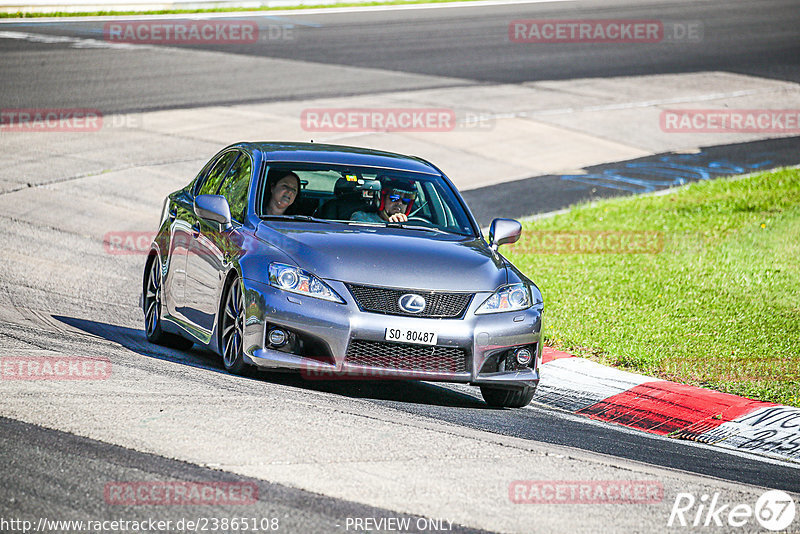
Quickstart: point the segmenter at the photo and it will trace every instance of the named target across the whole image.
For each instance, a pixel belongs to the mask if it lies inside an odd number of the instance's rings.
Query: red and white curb
[[[560,408],[581,415],[672,438],[696,441],[728,449],[761,455],[786,461],[800,462],[800,409],[746,398],[693,386],[686,385],[619,370],[546,347],[543,352],[540,382],[535,399],[539,403]]]

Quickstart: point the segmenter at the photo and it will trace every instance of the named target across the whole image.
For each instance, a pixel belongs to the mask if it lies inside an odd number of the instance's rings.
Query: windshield
[[[430,230],[472,236],[477,234],[457,195],[441,176],[365,167],[348,167],[325,164],[293,163],[271,163],[261,182],[256,208],[260,218],[296,216],[299,220],[310,217],[353,224],[398,226],[415,230]]]

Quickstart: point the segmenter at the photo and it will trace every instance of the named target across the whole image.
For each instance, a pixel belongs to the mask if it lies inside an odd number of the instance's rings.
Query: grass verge
[[[384,1],[351,2],[333,3],[323,3],[311,5],[299,5],[247,7],[246,8],[228,7],[200,9],[172,9],[139,11],[133,10],[109,11],[65,12],[36,13],[28,12],[0,13],[0,18],[26,18],[59,17],[113,16],[134,15],[195,14],[200,13],[245,12],[276,11],[329,8],[350,7],[381,6],[415,4],[431,4],[473,1],[478,0],[388,0]]]
[[[545,300],[545,338],[548,345],[622,369],[782,404],[800,406],[800,169],[785,169],[751,176],[695,183],[664,195],[611,200],[578,207],[555,217],[525,222],[521,241],[503,252],[539,285]],[[601,235],[612,251],[625,248],[618,244],[637,232],[663,239],[661,252],[629,253],[579,253],[598,249],[593,243]],[[581,242],[574,237],[576,230],[588,235],[580,246],[562,246]],[[608,236],[617,234],[616,241],[608,241]]]

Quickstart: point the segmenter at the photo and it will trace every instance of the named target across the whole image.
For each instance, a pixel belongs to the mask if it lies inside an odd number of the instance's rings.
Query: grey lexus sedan
[[[512,219],[494,219],[487,239],[452,182],[434,165],[420,158],[352,147],[301,143],[247,143],[232,144],[213,157],[190,183],[165,199],[159,228],[146,261],[141,292],[147,338],[152,342],[185,349],[196,343],[221,355],[226,370],[240,374],[252,366],[267,370],[296,370],[308,378],[412,379],[478,385],[487,404],[499,407],[523,407],[531,401],[539,381],[543,301],[538,287],[497,251],[499,246],[519,240],[521,225]]]

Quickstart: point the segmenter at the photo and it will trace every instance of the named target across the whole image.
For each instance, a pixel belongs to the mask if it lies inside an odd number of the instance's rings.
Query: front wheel
[[[480,386],[482,395],[485,401],[489,406],[501,408],[520,408],[528,405],[531,401],[537,387],[529,386],[512,389],[506,389],[484,386]]]
[[[192,347],[193,342],[174,334],[164,332],[161,327],[161,308],[163,291],[161,267],[158,257],[153,257],[148,265],[147,272],[147,280],[143,292],[143,309],[145,317],[145,331],[147,339],[152,343],[179,349],[186,350]]]
[[[237,276],[230,284],[223,301],[221,337],[221,350],[225,369],[234,374],[242,374],[246,369],[247,365],[244,360],[243,351],[243,333],[245,318],[244,298],[239,279]]]

